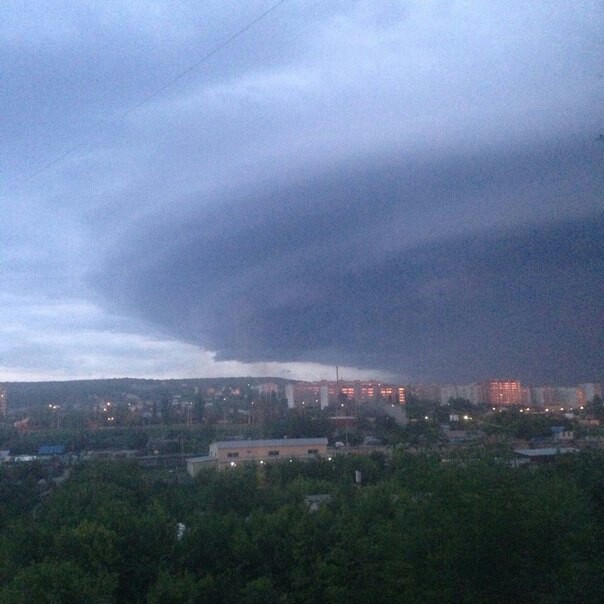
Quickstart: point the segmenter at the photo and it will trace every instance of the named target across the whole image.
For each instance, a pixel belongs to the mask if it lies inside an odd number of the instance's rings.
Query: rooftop
[[[224,448],[239,448],[262,447],[275,447],[287,445],[300,446],[314,446],[327,445],[328,439],[324,437],[320,438],[291,438],[277,439],[255,440],[241,440],[219,441],[216,442],[211,445],[219,449]]]
[[[528,457],[544,457],[556,455],[558,454],[573,453],[579,452],[579,450],[575,448],[571,447],[551,447],[547,448],[527,449],[516,449],[514,452],[520,455]]]

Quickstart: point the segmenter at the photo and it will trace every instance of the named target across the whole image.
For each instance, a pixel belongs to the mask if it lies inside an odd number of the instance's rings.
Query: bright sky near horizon
[[[345,378],[372,376],[410,380],[463,382],[490,377],[516,377],[532,384],[604,381],[604,102],[604,5],[597,1],[530,3],[517,1],[285,0],[255,23],[276,1],[226,0],[219,2],[5,2],[0,5],[0,247],[0,381],[100,377],[186,377],[264,375],[313,379],[333,376],[338,363]]]

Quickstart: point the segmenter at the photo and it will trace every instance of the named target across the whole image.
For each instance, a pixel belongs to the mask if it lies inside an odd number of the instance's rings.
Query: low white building
[[[187,459],[187,471],[193,477],[204,467],[216,467],[220,468],[235,467],[240,463],[251,462],[265,463],[282,460],[299,459],[308,459],[327,455],[327,438],[294,438],[290,439],[248,440],[219,441],[211,444],[208,456]]]

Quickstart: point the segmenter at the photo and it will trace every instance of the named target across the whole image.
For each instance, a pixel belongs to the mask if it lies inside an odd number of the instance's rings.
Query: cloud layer
[[[339,364],[388,371],[407,379],[466,380],[505,374],[531,381],[571,382],[602,379],[602,304],[604,144],[598,139],[604,122],[603,8],[600,2],[565,3],[364,1],[319,3],[287,2],[209,60],[134,111],[125,113],[272,5],[261,0],[202,8],[195,3],[105,3],[91,8],[58,1],[43,20],[37,6],[5,2],[0,45],[4,57],[2,110],[6,135],[0,162],[4,183],[0,194],[6,218],[0,229],[5,253],[1,276],[11,295],[32,305],[79,300],[101,313],[89,318],[97,352],[138,373],[143,346],[117,355],[102,337],[105,330],[197,346],[211,352],[198,370],[213,372],[214,357],[232,362]],[[65,350],[65,366],[79,353],[47,338],[46,351]],[[74,153],[27,181],[38,169],[81,143]],[[27,320],[7,303],[4,311],[17,322]],[[36,327],[41,339],[53,329],[50,322]]]

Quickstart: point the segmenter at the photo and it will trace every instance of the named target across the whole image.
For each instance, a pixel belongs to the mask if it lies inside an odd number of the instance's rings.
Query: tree
[[[593,399],[587,403],[586,408],[590,414],[600,421],[604,421],[604,403],[601,397],[596,394]]]
[[[161,571],[156,581],[149,592],[147,600],[148,604],[202,604],[213,601],[207,598],[208,595],[207,590],[202,590],[197,580],[193,574],[187,571],[174,575],[165,571]]]
[[[200,423],[203,421],[205,408],[205,402],[201,396],[197,396],[193,404],[193,419],[196,423]]]
[[[18,572],[10,582],[0,590],[0,601],[12,604],[29,604],[33,602],[37,604],[79,604],[86,602],[91,604],[111,601],[116,582],[110,576],[88,574],[72,561],[45,560],[27,567]]]

